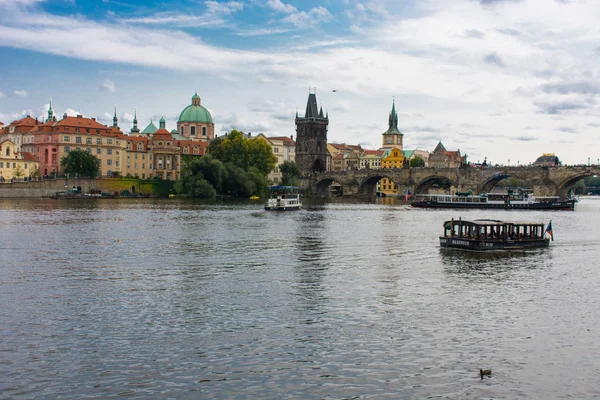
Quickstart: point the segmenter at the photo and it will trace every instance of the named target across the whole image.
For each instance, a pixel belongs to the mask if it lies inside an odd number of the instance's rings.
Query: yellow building
[[[395,103],[394,101],[389,115],[388,126],[388,130],[382,134],[382,148],[384,151],[381,157],[381,169],[403,168],[405,160],[402,149],[403,143],[403,133],[398,128],[398,117],[395,108]],[[395,184],[387,178],[380,179],[378,191],[386,196],[398,196],[398,191]]]
[[[397,148],[385,150],[382,156],[381,161],[381,169],[388,169],[403,168],[405,160],[402,150]],[[379,191],[387,196],[398,196],[398,191],[396,185],[390,180],[386,178],[382,178],[379,183]]]
[[[39,169],[39,163],[35,157],[30,153],[19,152],[15,143],[7,139],[0,143],[0,182],[6,182],[14,179],[17,180],[28,178],[38,173]]]

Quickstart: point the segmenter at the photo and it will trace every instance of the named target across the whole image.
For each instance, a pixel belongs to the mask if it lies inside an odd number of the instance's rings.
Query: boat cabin
[[[293,186],[271,186],[269,189],[269,198],[265,206],[265,210],[278,210],[283,211],[300,209],[301,205],[299,191],[299,187]]]
[[[549,239],[545,238],[544,224],[540,223],[524,222],[508,222],[486,219],[469,221],[460,219],[456,220],[454,219],[444,222],[444,235],[439,237],[441,248],[451,248],[480,251],[495,250],[508,250],[541,248],[549,246]]]
[[[544,223],[518,222],[506,222],[494,220],[479,220],[469,221],[460,219],[456,220],[453,219],[444,223],[444,237],[455,238],[460,238],[480,240],[535,240],[544,239]]]

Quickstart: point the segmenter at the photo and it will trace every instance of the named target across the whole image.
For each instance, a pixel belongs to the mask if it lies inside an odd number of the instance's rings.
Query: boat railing
[[[487,203],[487,197],[483,196],[472,195],[466,196],[459,195],[437,194],[420,194],[415,196],[417,201],[432,201],[450,203],[450,202],[471,203]]]

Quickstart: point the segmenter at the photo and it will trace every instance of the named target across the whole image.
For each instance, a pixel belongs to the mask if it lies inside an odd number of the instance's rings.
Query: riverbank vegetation
[[[260,137],[252,138],[245,138],[241,132],[234,130],[225,137],[214,139],[209,146],[208,154],[202,157],[193,159],[187,158],[183,160],[181,178],[175,185],[175,192],[192,197],[209,198],[216,198],[217,194],[238,197],[249,197],[255,195],[261,196],[265,194],[269,183],[266,177],[276,165],[277,159],[268,143]]]

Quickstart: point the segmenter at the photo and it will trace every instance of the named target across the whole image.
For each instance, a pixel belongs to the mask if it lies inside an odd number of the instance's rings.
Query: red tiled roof
[[[39,123],[40,122],[36,119],[35,119],[30,116],[26,116],[26,117],[19,120],[14,121],[9,125],[17,127],[26,126],[32,127]]]
[[[106,129],[108,127],[90,118],[80,116],[76,117],[67,116],[67,117],[60,120],[54,123],[53,126],[65,127],[63,126],[72,127],[97,128],[102,128]]]
[[[32,153],[26,152],[22,152],[19,154],[22,154],[23,158],[23,160],[28,161],[38,161],[38,158],[34,155]]]
[[[291,145],[295,145],[295,141],[291,138],[286,136],[282,136],[278,137],[269,137],[266,139],[275,140],[280,140],[284,142],[284,144]]]
[[[157,139],[157,137],[163,140],[167,139],[171,139],[173,138],[171,133],[167,130],[163,128],[159,129],[153,134],[153,140]]]
[[[368,155],[382,156],[384,152],[383,150],[364,150],[363,152],[363,156]]]
[[[139,151],[142,152],[146,152],[148,149],[149,138],[145,137],[129,136],[130,137],[126,137],[127,142],[131,143],[131,149],[127,151],[131,151],[136,152],[138,151],[137,147],[139,143],[143,143],[144,144],[143,149]]]
[[[338,150],[343,150],[348,149],[348,146],[344,143],[340,144],[334,143],[329,143],[331,146]]]

